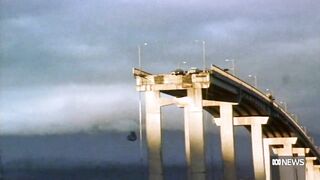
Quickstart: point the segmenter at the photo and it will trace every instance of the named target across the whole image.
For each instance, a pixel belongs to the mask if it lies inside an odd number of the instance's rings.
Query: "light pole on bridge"
[[[195,40],[196,43],[201,42],[202,44],[202,56],[203,66],[203,70],[207,69],[206,68],[206,41],[202,40],[203,41]]]
[[[287,103],[283,101],[280,101],[280,104],[284,107],[285,111],[289,110],[287,108]]]
[[[254,86],[256,89],[258,84],[257,80],[257,76],[255,75],[250,75],[252,74],[248,75],[248,77],[253,78],[254,82]]]
[[[236,74],[235,71],[235,60],[233,59],[225,59],[226,62],[231,62],[232,67],[231,68],[233,73],[231,74],[235,75]]]
[[[181,61],[180,63],[179,61],[178,68],[179,69],[183,69],[182,65],[183,65],[187,64],[187,61]]]
[[[139,147],[140,157],[141,165],[143,165],[143,158],[142,151],[143,149],[142,144],[143,146],[142,139],[143,141],[142,134],[142,105],[141,96],[141,92],[139,92]],[[137,46],[138,52],[138,66],[140,70],[142,69],[141,60],[142,48],[140,44]],[[144,41],[143,46],[147,46],[149,44],[145,42]]]
[[[137,46],[138,50],[138,66],[140,70],[141,68],[141,57],[142,49],[141,45],[139,45]],[[149,44],[145,42],[145,43],[142,44],[145,46],[147,46]]]

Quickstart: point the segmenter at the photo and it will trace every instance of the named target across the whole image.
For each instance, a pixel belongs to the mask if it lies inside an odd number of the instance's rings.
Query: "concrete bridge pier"
[[[306,154],[309,153],[310,149],[311,148],[292,148],[292,155],[293,153],[294,157],[305,158]],[[296,177],[297,180],[305,180],[306,173],[305,172],[305,168],[298,168],[295,166],[293,166],[294,173]],[[284,154],[285,154],[285,149],[281,148],[272,148],[273,152],[278,155],[281,156]]]
[[[175,71],[169,74],[153,74],[134,68],[133,73],[136,79],[136,90],[140,92],[145,92],[146,112],[146,135],[148,150],[149,180],[163,180],[162,140],[161,127],[161,107],[170,104],[177,104],[181,107],[184,107],[185,149],[189,172],[189,180],[204,180],[206,171],[205,162],[205,142],[203,116],[203,107],[210,106],[217,106],[220,110],[219,116],[221,147],[225,180],[236,180],[236,156],[234,140],[234,125],[251,125],[251,132],[252,148],[254,153],[253,160],[255,175],[255,179],[271,179],[270,158],[270,147],[277,145],[283,146],[282,150],[278,154],[291,156],[295,153],[291,146],[296,143],[297,138],[289,137],[262,138],[262,125],[267,123],[257,117],[233,117],[233,106],[238,103],[203,100],[202,93],[204,89],[208,89],[205,94],[210,99],[221,94],[221,99],[233,99],[234,95],[241,95],[245,103],[244,110],[249,106],[258,106],[255,108],[263,110],[259,114],[265,114],[270,107],[274,109],[272,120],[279,131],[288,130],[291,132],[300,132],[301,128],[287,113],[282,110],[272,97],[267,96],[238,78],[232,76],[223,70],[214,66],[208,71],[197,71],[191,70],[186,73]],[[317,176],[317,168],[313,163],[314,157],[307,157],[306,162],[307,180],[319,179]],[[303,133],[299,140],[306,146],[315,148],[312,142],[309,141],[307,136]],[[160,98],[160,92],[175,97],[173,98]],[[320,157],[319,152],[314,151],[309,155]],[[248,113],[252,115],[258,115],[255,113]],[[282,122],[281,117],[285,117]]]
[[[161,110],[160,91],[147,91],[145,92],[146,112],[146,131],[148,151],[148,160],[149,180],[163,180],[163,170],[162,149],[162,145],[161,122]]]
[[[264,160],[263,147],[262,126],[263,124],[267,124],[268,118],[269,117],[250,116],[248,117],[235,117],[233,118],[233,122],[235,126],[240,125],[250,125],[251,127],[251,134],[252,150],[253,162],[255,179],[258,180],[265,180],[265,173]],[[214,120],[217,125],[220,126],[221,124],[221,119],[219,118],[215,118]]]
[[[264,151],[264,160],[266,176],[266,180],[271,180],[272,177],[271,176],[270,151],[270,146],[275,145],[282,145],[285,153],[285,155],[292,156],[292,145],[296,143],[297,142],[297,138],[295,137],[282,137],[278,138],[265,138],[263,139]],[[287,178],[290,179],[292,178]]]
[[[237,103],[224,102],[216,101],[212,101],[204,100],[203,104],[205,105],[203,106],[219,106],[220,110],[220,116],[219,120],[220,132],[221,148],[223,163],[223,178],[226,180],[235,180],[237,179],[236,170],[235,147],[234,141],[233,114],[233,105],[237,105]]]
[[[220,116],[221,120],[220,131],[221,151],[222,151],[223,167],[223,176],[225,180],[237,180],[236,169],[235,149],[234,138],[233,117],[233,104],[231,103],[222,103],[220,106]]]
[[[314,178],[315,180],[320,179],[320,165],[314,165]]]
[[[184,116],[185,122],[184,120],[185,132],[185,148],[186,158],[188,166],[188,179],[193,180],[205,180],[206,176],[205,149],[205,142],[203,116],[202,96],[202,92],[201,88],[188,88],[187,91],[187,102],[184,106]]]
[[[289,179],[298,179],[298,174],[297,169],[294,165],[286,166],[281,165],[277,167],[275,166],[274,165],[272,169],[276,170],[277,169],[279,171],[277,175],[279,176],[279,178],[284,180]],[[290,147],[290,146],[285,146],[282,148],[272,148],[273,152],[280,158],[289,157],[295,158],[293,156],[294,154],[293,149],[295,149]],[[274,174],[273,172],[272,174]],[[303,168],[302,169],[303,171]]]
[[[315,171],[314,166],[314,161],[318,158],[314,157],[306,157],[306,180],[319,180],[314,178],[316,173],[315,173],[314,169]]]

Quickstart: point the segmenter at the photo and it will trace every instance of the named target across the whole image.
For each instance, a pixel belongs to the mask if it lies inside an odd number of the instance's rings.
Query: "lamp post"
[[[141,68],[141,53],[142,49],[141,45],[136,46],[138,47],[138,66],[140,70]],[[149,44],[145,42],[145,43],[142,44],[145,46],[147,46]]]
[[[142,142],[143,138],[142,137],[142,105],[141,96],[141,92],[139,92],[139,147],[140,155],[141,165],[143,165],[143,161],[142,148],[143,143]],[[139,45],[137,46],[138,50],[138,66],[141,71],[142,66],[141,63],[141,59],[142,49],[141,45]],[[142,44],[145,46],[149,45],[145,42],[145,43]]]
[[[231,62],[232,67],[231,68],[233,73],[231,74],[235,75],[236,74],[235,71],[235,60],[233,59],[225,59],[226,62]]]
[[[255,75],[250,75],[252,74],[248,75],[248,77],[253,78],[254,82],[254,87],[257,88],[257,84],[258,84],[257,80],[257,76]]]
[[[182,65],[188,64],[187,63],[186,61],[181,61],[183,62],[179,62],[178,67],[178,69],[182,69]]]
[[[287,103],[283,101],[280,101],[280,103],[284,108],[286,112],[287,110]]]
[[[202,41],[200,41],[202,44],[202,55],[203,67],[204,72],[206,68],[206,43],[203,39]],[[196,43],[198,43],[199,41],[200,40],[195,40]]]
[[[271,90],[267,88],[266,91],[268,93],[272,94],[272,91]]]

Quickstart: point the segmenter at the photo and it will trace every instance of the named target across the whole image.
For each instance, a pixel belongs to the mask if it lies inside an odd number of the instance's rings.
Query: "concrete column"
[[[264,158],[263,149],[262,128],[262,124],[266,124],[268,120],[268,117],[255,117],[251,116],[253,117],[234,117],[234,125],[250,125],[251,127],[251,133],[252,149],[253,155],[252,153],[253,158],[253,162],[255,178],[257,180],[265,180],[265,175]],[[219,127],[221,123],[221,118],[215,118],[215,122]]]
[[[310,148],[292,148],[292,154],[296,155],[300,158],[305,158],[305,155],[310,152]],[[305,168],[301,168],[294,166],[294,172],[295,170],[294,174],[296,175],[296,179],[299,180],[305,180],[306,175]],[[273,152],[276,154],[281,155],[285,153],[283,148],[272,148]]]
[[[149,176],[149,180],[162,180],[163,178],[163,171],[162,150],[162,146],[161,123],[161,111],[160,96],[160,92],[158,91],[147,91],[145,92],[146,110],[146,131],[148,151]]]
[[[314,179],[315,174],[314,169],[314,160],[316,160],[316,157],[306,157],[306,180],[317,180],[319,179]]]
[[[278,170],[278,176],[275,178],[278,178],[282,180],[293,179],[297,179],[297,175],[296,175],[294,166],[281,166],[281,165],[277,167],[275,165],[273,168],[274,170]],[[284,147],[276,153],[279,157],[293,157],[292,145],[284,145]]]
[[[296,143],[297,139],[296,137],[282,137],[280,138],[265,138],[263,139],[264,153],[265,168],[266,176],[266,180],[271,180],[271,176],[270,161],[270,146],[273,145],[282,145],[286,152],[285,154],[287,154],[291,156],[292,155],[292,151],[291,151],[292,147],[292,145]],[[290,154],[290,150],[291,152],[291,154]]]
[[[220,108],[220,117],[221,121],[220,132],[221,147],[223,162],[223,167],[224,173],[223,171],[224,176],[223,176],[225,180],[236,180],[236,168],[235,149],[234,138],[233,117],[233,105],[230,103],[221,103]]]
[[[314,165],[314,178],[315,180],[320,179],[320,165]]]
[[[252,124],[251,127],[251,138],[252,144],[253,162],[255,178],[257,180],[265,180],[265,169],[263,159],[264,161],[263,150],[262,132],[262,128],[261,124],[257,124]]]
[[[191,88],[187,90],[187,95],[189,102],[185,105],[184,109],[185,121],[185,149],[188,166],[189,179],[194,180],[205,180],[206,163],[205,162],[205,142],[203,117],[202,98],[202,92],[201,88]]]

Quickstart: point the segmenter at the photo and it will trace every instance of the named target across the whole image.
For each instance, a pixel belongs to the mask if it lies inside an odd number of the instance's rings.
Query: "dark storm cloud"
[[[320,16],[318,11],[320,4],[316,0],[300,1],[226,1],[104,1],[100,0],[92,1],[41,1],[35,0],[22,2],[5,0],[0,2],[0,36],[1,40],[0,49],[0,81],[2,88],[2,111],[7,114],[13,113],[5,107],[9,104],[19,104],[24,100],[32,102],[32,98],[19,100],[15,98],[16,94],[23,94],[26,88],[37,98],[43,97],[39,91],[42,87],[68,87],[73,84],[80,88],[87,86],[121,87],[125,86],[123,94],[134,93],[134,80],[131,74],[131,68],[137,65],[137,45],[148,41],[148,46],[143,46],[142,53],[142,61],[145,69],[152,72],[167,72],[177,67],[180,62],[186,60],[188,67],[193,66],[203,67],[199,62],[201,55],[201,45],[194,42],[195,39],[206,40],[208,65],[212,63],[225,67],[229,66],[223,59],[230,58],[236,59],[237,71],[239,76],[250,81],[246,76],[251,73],[258,74],[260,89],[271,88],[279,98],[288,102],[291,109],[298,113],[308,127],[312,127],[315,132],[320,130],[318,126],[314,126],[314,118],[320,116],[319,112],[314,109],[319,106],[320,97],[316,93],[320,91],[319,83],[320,74],[318,70],[320,65]],[[60,113],[82,114],[83,110],[66,109]],[[106,88],[110,93],[104,100],[118,92]],[[119,119],[130,119],[132,115],[113,117]],[[94,106],[109,106],[113,103],[106,104],[102,101]],[[48,117],[48,120],[38,120],[33,122],[56,120],[60,118]],[[5,122],[15,122],[16,118],[10,117]],[[125,98],[117,100],[118,104],[127,102]],[[37,113],[29,115],[27,124]],[[42,99],[40,104],[45,104],[46,100]],[[5,93],[11,90],[18,93]],[[128,102],[134,105],[134,99]],[[19,110],[13,117],[19,116]],[[58,96],[52,92],[53,98]],[[73,101],[75,104],[84,102]],[[24,109],[25,105],[18,108]],[[92,87],[92,91],[98,90]],[[64,97],[68,99],[69,94]]]

